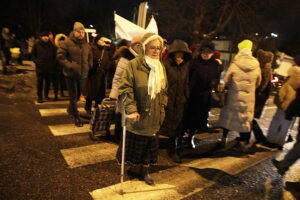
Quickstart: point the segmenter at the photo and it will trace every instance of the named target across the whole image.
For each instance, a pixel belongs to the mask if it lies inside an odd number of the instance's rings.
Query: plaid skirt
[[[126,134],[125,155],[125,162],[126,164],[139,165],[149,165],[156,164],[157,162],[159,145],[158,144],[158,138],[155,136],[143,136],[132,133],[127,131]],[[122,159],[122,141],[121,141],[118,148],[116,157],[119,164],[121,163]]]

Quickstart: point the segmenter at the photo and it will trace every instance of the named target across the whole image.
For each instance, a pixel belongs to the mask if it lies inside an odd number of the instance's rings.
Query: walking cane
[[[121,185],[120,194],[123,195],[124,193],[123,189],[124,173],[125,157],[125,146],[126,142],[125,144],[126,136],[126,121],[127,121],[126,117],[127,117],[126,115],[124,103],[127,97],[127,93],[125,93],[122,100],[122,114],[123,118],[122,122],[123,128],[122,147],[122,153],[121,170]]]

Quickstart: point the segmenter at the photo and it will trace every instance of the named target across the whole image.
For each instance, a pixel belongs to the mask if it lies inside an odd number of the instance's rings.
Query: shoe
[[[154,185],[154,179],[150,176],[149,171],[149,167],[147,166],[142,166],[142,170],[141,168],[142,174],[141,172],[142,176],[142,177],[146,184],[150,185]]]
[[[250,149],[252,146],[252,144],[250,143],[245,142],[247,141],[241,141],[239,142],[239,146],[240,150],[244,153],[247,153]]]
[[[49,101],[51,99],[47,96],[45,96],[45,100]]]
[[[40,98],[36,101],[39,103],[43,103],[43,99],[40,99]]]
[[[273,159],[271,160],[273,165],[275,166],[278,171],[278,173],[282,176],[284,176],[285,172],[288,171],[288,168],[282,168],[279,160],[278,162],[276,159]]]
[[[79,117],[76,117],[74,120],[75,125],[78,127],[83,127],[83,123],[81,121]]]
[[[285,186],[286,184],[285,189],[291,192],[297,196],[296,198],[299,199],[300,197],[299,198],[300,194],[300,182],[291,182],[287,181],[285,184]]]
[[[222,138],[218,139],[217,144],[218,145],[223,148],[225,148],[228,140],[227,137],[223,137],[222,135]]]

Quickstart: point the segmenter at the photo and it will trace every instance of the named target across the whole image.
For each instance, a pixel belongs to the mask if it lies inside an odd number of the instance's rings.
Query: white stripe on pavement
[[[67,115],[67,108],[53,108],[49,109],[39,109],[39,111],[42,117],[56,116],[61,115]],[[78,108],[79,112],[84,112],[84,108]]]
[[[54,125],[48,126],[50,130],[54,136],[61,136],[74,134],[85,133],[90,132],[90,125],[85,123],[83,127],[78,127],[73,124],[62,124],[60,125]]]
[[[78,127],[74,125],[76,124],[62,124],[60,125],[54,125],[48,126],[50,130],[54,136],[59,136],[70,135],[74,134],[87,133],[91,131],[90,129],[90,125],[85,123],[83,127]],[[115,128],[115,124],[112,124],[110,127],[110,131],[112,134]],[[103,131],[99,131],[99,135],[101,132],[105,132]]]
[[[134,180],[125,182],[121,185],[121,183],[93,191],[90,194],[94,200],[106,199],[117,200],[150,200],[148,199],[163,200],[169,199],[178,200],[200,191],[216,183],[223,175],[228,174],[234,175],[266,159],[274,154],[276,152],[257,152],[253,155],[249,154],[247,158],[243,157],[230,157],[210,158],[198,159],[189,163],[180,165],[180,166],[168,169],[152,174],[155,181],[155,186],[148,186],[143,182]],[[124,194],[120,194],[121,187],[122,187]]]
[[[70,168],[74,168],[82,166],[84,166],[114,159],[116,154],[117,149],[117,145],[116,144],[108,143],[101,143],[93,145],[92,145],[74,148],[64,149],[60,150],[65,160]]]

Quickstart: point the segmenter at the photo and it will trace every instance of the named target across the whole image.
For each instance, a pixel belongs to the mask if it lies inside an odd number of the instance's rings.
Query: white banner
[[[156,22],[153,16],[149,24],[146,29],[143,28],[120,16],[116,14],[114,14],[115,26],[115,30],[116,38],[127,39],[125,40],[131,41],[131,40],[134,36],[139,35],[143,36],[145,33],[152,32],[158,34],[158,30]]]

